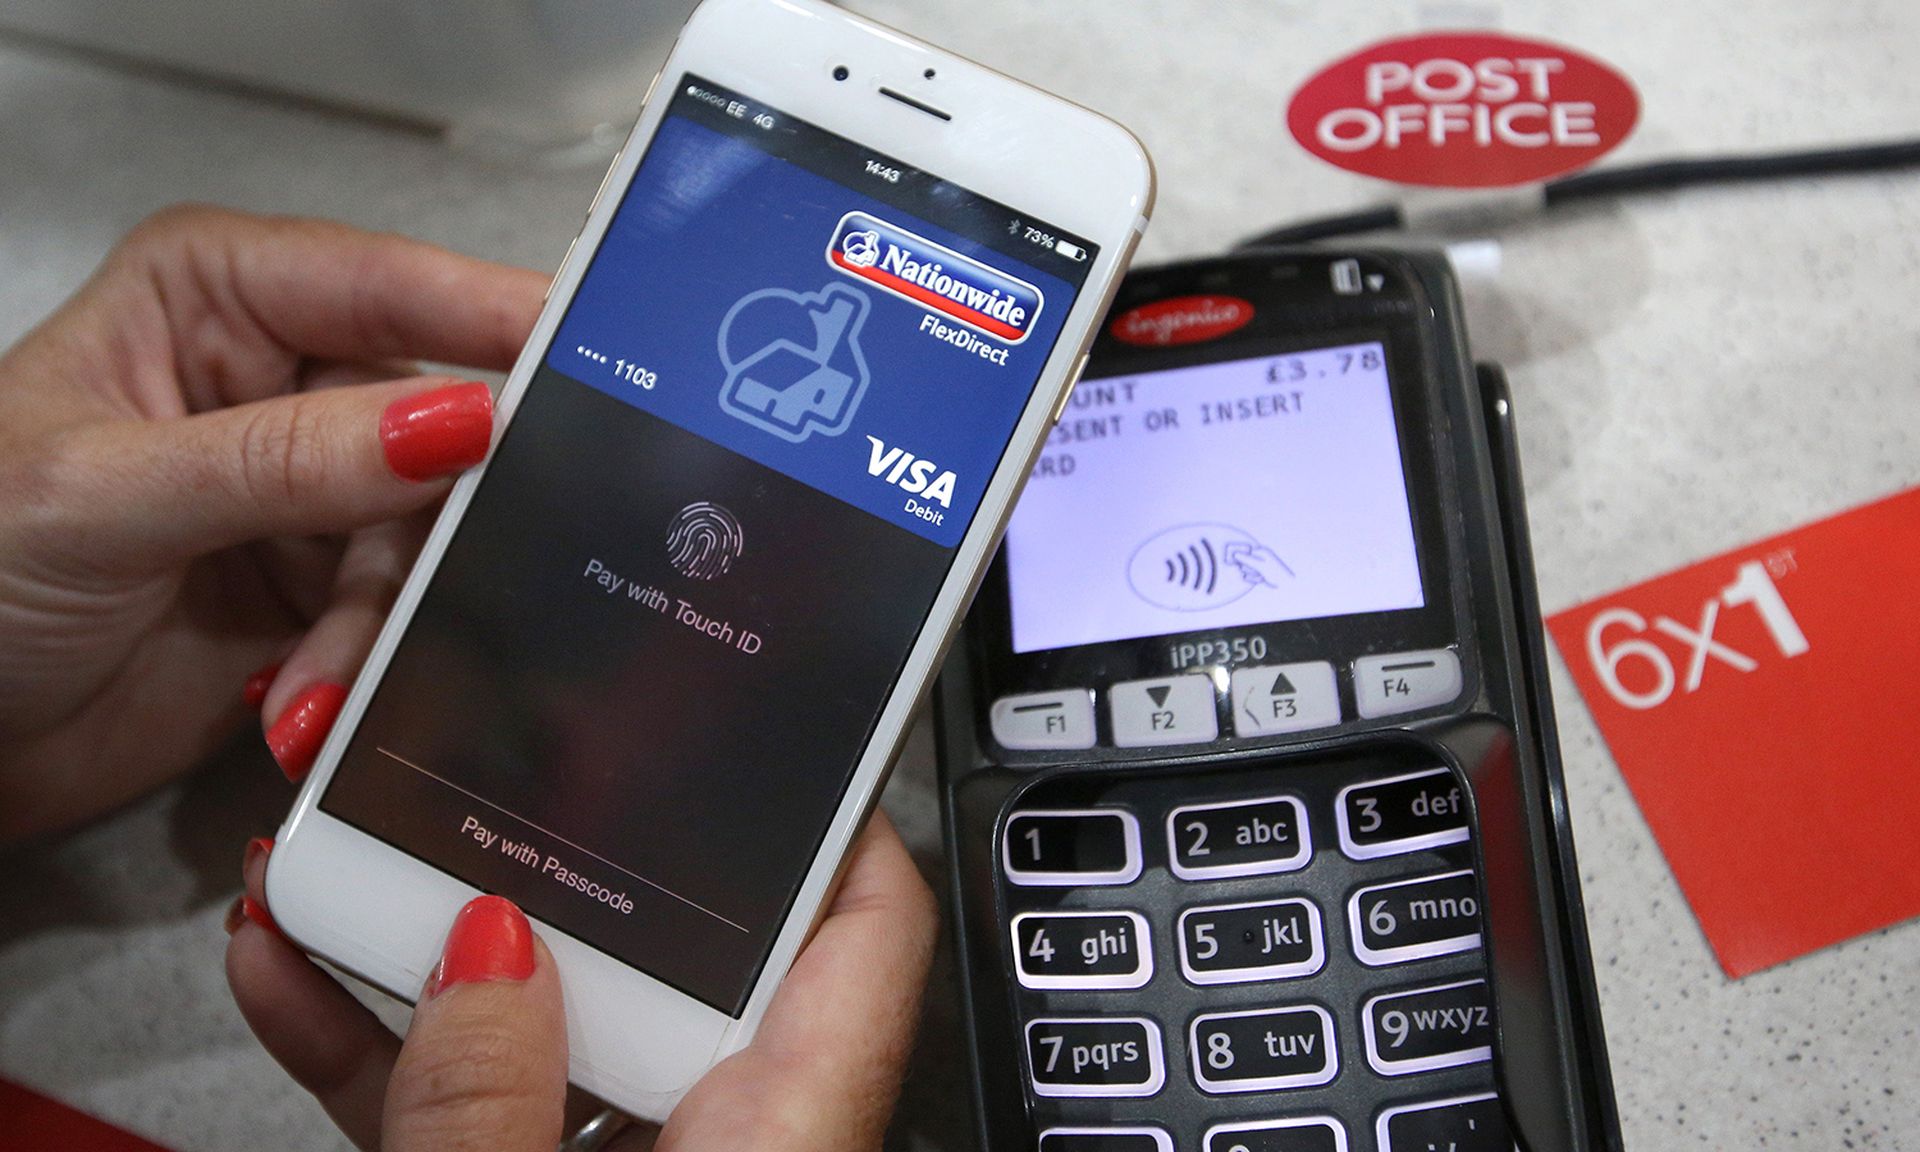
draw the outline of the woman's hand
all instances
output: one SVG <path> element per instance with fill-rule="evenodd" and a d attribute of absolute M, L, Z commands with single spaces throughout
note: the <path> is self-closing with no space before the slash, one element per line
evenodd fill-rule
<path fill-rule="evenodd" d="M 358 1147 L 393 1152 L 551 1152 L 566 1130 L 566 1053 L 561 991 L 552 959 L 511 903 L 485 896 L 463 908 L 449 935 L 441 966 L 425 987 L 404 1043 L 272 927 L 263 900 L 268 843 L 257 840 L 247 855 L 245 900 L 229 917 L 228 975 L 243 1013 L 262 1043 L 322 1105 Z M 934 901 L 885 815 L 876 815 L 858 843 L 832 907 L 778 991 L 752 1045 L 718 1065 L 687 1094 L 664 1129 L 634 1128 L 608 1146 L 617 1152 L 654 1148 L 684 1152 L 861 1152 L 879 1147 L 910 1052 L 936 928 Z"/>
<path fill-rule="evenodd" d="M 442 500 L 451 477 L 485 456 L 493 422 L 485 386 L 418 372 L 413 357 L 497 369 L 511 365 L 539 312 L 546 279 L 404 240 L 323 222 L 257 218 L 205 207 L 162 212 L 129 235 L 77 295 L 0 359 L 0 842 L 70 825 L 125 801 L 203 760 L 245 715 L 238 690 L 250 669 L 286 659 L 277 679 L 264 669 L 250 690 L 271 724 L 268 741 L 290 775 L 303 775 L 424 531 L 419 515 Z"/>

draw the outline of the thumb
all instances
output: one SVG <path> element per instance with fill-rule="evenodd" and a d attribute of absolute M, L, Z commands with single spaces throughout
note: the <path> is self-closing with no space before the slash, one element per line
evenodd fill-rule
<path fill-rule="evenodd" d="M 58 509 L 61 548 L 114 569 L 163 568 L 205 553 L 264 537 L 339 533 L 402 516 L 444 497 L 446 484 L 437 482 L 483 460 L 493 435 L 493 404 L 487 385 L 437 376 L 308 391 L 175 419 L 93 425 L 68 433 L 55 460 L 51 490 L 69 494 Z"/>
<path fill-rule="evenodd" d="M 388 1085 L 381 1146 L 387 1152 L 553 1152 L 561 1137 L 567 1080 L 567 1054 L 561 989 L 554 960 L 515 905 L 498 896 L 482 896 L 467 904 L 456 917 L 439 964 L 423 992 Z"/>

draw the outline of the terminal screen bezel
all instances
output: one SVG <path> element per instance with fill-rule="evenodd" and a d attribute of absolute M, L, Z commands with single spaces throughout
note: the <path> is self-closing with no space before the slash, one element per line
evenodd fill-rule
<path fill-rule="evenodd" d="M 1118 681 L 1241 666 L 1327 659 L 1340 670 L 1357 655 L 1450 646 L 1462 639 L 1452 548 L 1446 529 L 1454 502 L 1439 465 L 1448 436 L 1436 391 L 1437 351 L 1426 330 L 1432 307 L 1411 276 L 1385 261 L 1364 261 L 1365 272 L 1385 277 L 1380 287 L 1356 296 L 1332 291 L 1327 258 L 1283 262 L 1235 261 L 1214 274 L 1192 265 L 1166 273 L 1135 273 L 1114 305 L 1113 318 L 1140 304 L 1184 295 L 1213 293 L 1237 296 L 1254 304 L 1254 319 L 1235 333 L 1206 342 L 1155 348 L 1129 346 L 1103 330 L 1083 378 L 1083 383 L 1206 364 L 1378 341 L 1387 349 L 1388 378 L 1424 600 L 1421 607 L 1135 638 L 1022 653 L 1013 652 L 1006 549 L 999 550 L 984 580 L 970 628 L 988 700 L 1007 694 L 1075 687 L 1101 688 Z M 1181 645 L 1210 641 L 1223 657 L 1176 665 Z"/>

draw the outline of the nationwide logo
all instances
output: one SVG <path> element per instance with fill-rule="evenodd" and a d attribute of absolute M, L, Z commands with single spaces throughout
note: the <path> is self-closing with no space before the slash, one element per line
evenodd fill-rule
<path fill-rule="evenodd" d="M 830 265 L 841 272 L 890 292 L 1008 345 L 1025 340 L 1042 308 L 1043 296 L 1036 287 L 922 237 L 859 211 L 843 215 L 825 252 Z"/>

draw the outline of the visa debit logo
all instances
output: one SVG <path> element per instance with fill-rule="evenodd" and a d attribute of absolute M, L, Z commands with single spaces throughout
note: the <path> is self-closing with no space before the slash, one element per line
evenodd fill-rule
<path fill-rule="evenodd" d="M 842 273 L 874 285 L 1009 345 L 1024 342 L 1041 310 L 1044 298 L 1037 288 L 925 238 L 861 212 L 850 212 L 841 218 L 826 251 L 829 264 Z"/>
<path fill-rule="evenodd" d="M 869 475 L 883 479 L 911 494 L 917 494 L 930 503 L 936 501 L 944 508 L 950 508 L 957 477 L 952 470 L 944 470 L 930 460 L 919 458 L 898 446 L 890 447 L 877 437 L 867 435 L 870 445 Z M 908 499 L 906 510 L 936 524 L 941 522 L 941 514 L 913 499 Z"/>

